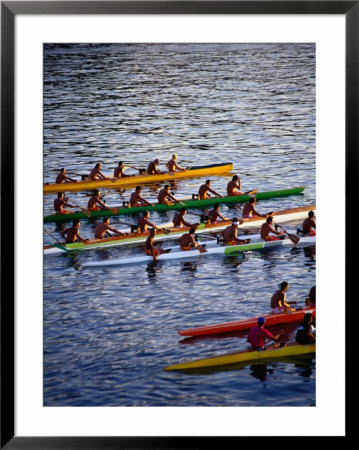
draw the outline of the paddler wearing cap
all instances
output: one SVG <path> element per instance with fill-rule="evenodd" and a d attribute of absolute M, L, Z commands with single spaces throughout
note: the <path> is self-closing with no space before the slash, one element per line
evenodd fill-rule
<path fill-rule="evenodd" d="M 226 245 L 232 245 L 245 244 L 251 241 L 248 239 L 242 240 L 237 237 L 237 233 L 239 224 L 239 220 L 235 217 L 232 221 L 232 224 L 228 226 L 223 230 L 222 234 L 225 246 Z"/>
<path fill-rule="evenodd" d="M 148 174 L 160 174 L 162 173 L 157 167 L 159 163 L 159 159 L 157 157 L 156 159 L 148 164 L 147 171 Z"/>
<path fill-rule="evenodd" d="M 249 332 L 247 340 L 251 345 L 253 351 L 261 351 L 265 350 L 270 347 L 265 347 L 265 340 L 268 339 L 278 342 L 279 334 L 275 336 L 266 329 L 264 328 L 265 322 L 265 316 L 260 316 L 257 322 L 257 326 L 252 327 Z M 274 346 L 269 346 L 272 348 Z"/>
<path fill-rule="evenodd" d="M 87 209 L 90 211 L 97 211 L 101 209 L 101 210 L 108 209 L 105 204 L 101 201 L 100 196 L 100 192 L 99 190 L 95 190 L 94 193 L 94 195 L 89 199 Z"/>

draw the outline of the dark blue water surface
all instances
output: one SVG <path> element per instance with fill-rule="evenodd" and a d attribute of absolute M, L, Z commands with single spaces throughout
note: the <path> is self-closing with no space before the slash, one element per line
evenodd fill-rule
<path fill-rule="evenodd" d="M 232 161 L 245 189 L 270 190 L 304 185 L 304 194 L 258 202 L 258 210 L 265 211 L 315 204 L 315 46 L 307 44 L 155 44 L 55 45 L 44 46 L 44 181 L 54 181 L 60 167 L 66 167 L 69 174 L 89 172 L 96 162 L 102 162 L 104 172 L 110 175 L 120 159 L 144 167 L 157 156 L 161 160 L 160 169 L 177 152 L 181 166 Z M 309 357 L 193 374 L 162 371 L 164 367 L 179 362 L 247 348 L 246 335 L 232 335 L 194 340 L 181 338 L 176 331 L 189 327 L 252 317 L 269 311 L 270 297 L 283 279 L 291 283 L 287 298 L 302 307 L 311 287 L 315 284 L 316 262 L 315 249 L 282 249 L 263 252 L 249 252 L 236 257 L 208 256 L 189 261 L 175 261 L 92 269 L 82 267 L 82 263 L 143 253 L 143 246 L 138 245 L 71 254 L 44 257 L 44 405 L 49 406 L 315 406 L 315 359 Z M 204 179 L 181 179 L 172 186 L 176 195 L 193 194 Z M 107 204 L 119 204 L 133 192 L 131 188 L 121 191 L 102 189 Z M 223 194 L 230 177 L 211 176 L 212 187 Z M 154 200 L 161 185 L 144 185 L 143 196 Z M 81 235 L 93 238 L 94 222 L 82 221 Z M 75 202 L 86 207 L 89 191 L 70 194 Z M 165 223 L 173 217 L 172 213 L 151 213 L 154 223 Z M 51 214 L 55 195 L 44 195 L 44 214 Z M 284 340 L 292 340 L 295 331 L 295 327 L 278 329 Z M 121 228 L 120 219 L 135 223 L 136 216 L 111 218 L 114 227 Z M 59 230 L 54 223 L 46 223 L 45 229 L 60 239 Z M 240 210 L 222 206 L 222 211 L 229 217 L 240 215 Z M 54 238 L 44 233 L 44 243 L 51 243 Z"/>

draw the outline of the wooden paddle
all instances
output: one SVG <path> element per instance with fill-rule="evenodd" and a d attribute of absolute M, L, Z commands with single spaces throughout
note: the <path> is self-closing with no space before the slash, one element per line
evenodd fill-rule
<path fill-rule="evenodd" d="M 288 238 L 292 241 L 295 246 L 299 243 L 300 239 L 299 237 L 293 234 L 288 233 L 288 231 L 278 224 L 275 224 L 280 228 L 287 234 Z"/>
<path fill-rule="evenodd" d="M 80 208 L 80 209 L 89 219 L 91 216 L 91 211 L 85 208 L 84 208 L 77 204 L 72 200 L 68 198 L 67 200 L 71 202 L 74 206 Z"/>
<path fill-rule="evenodd" d="M 68 252 L 69 250 L 65 247 L 63 242 L 59 241 L 54 235 L 45 229 L 44 231 L 54 239 L 57 243 L 61 245 L 61 248 Z"/>
<path fill-rule="evenodd" d="M 197 249 L 198 249 L 200 253 L 205 253 L 209 251 L 205 248 L 205 247 L 198 244 Z"/>

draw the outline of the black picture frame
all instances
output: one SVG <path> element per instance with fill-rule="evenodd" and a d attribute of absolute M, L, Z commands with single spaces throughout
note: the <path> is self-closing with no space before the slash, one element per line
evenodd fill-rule
<path fill-rule="evenodd" d="M 324 14 L 336 14 L 345 15 L 346 25 L 346 165 L 345 198 L 346 220 L 350 210 L 358 204 L 358 184 L 359 114 L 359 1 L 343 1 L 339 0 L 327 1 L 237 1 L 207 1 L 203 0 L 185 1 L 5 1 L 1 2 L 1 191 L 0 223 L 3 218 L 10 219 L 9 210 L 14 201 L 14 56 L 15 16 L 19 14 Z M 1 434 L 0 447 L 7 449 L 116 449 L 198 448 L 215 445 L 220 438 L 222 446 L 227 438 L 219 437 L 60 437 L 33 437 L 15 436 L 14 372 L 14 284 L 15 280 L 14 265 L 14 231 L 2 225 L 1 230 L 1 422 Z M 354 231 L 355 221 L 345 220 L 345 236 L 355 236 Z M 352 281 L 346 271 L 345 279 L 347 292 L 351 291 Z M 349 267 L 349 248 L 346 240 L 345 266 Z M 347 423 L 345 439 L 350 437 Z M 354 252 L 351 244 L 350 253 Z"/>

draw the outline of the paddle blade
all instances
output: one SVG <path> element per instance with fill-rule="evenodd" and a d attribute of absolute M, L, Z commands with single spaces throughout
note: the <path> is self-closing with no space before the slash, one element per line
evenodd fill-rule
<path fill-rule="evenodd" d="M 299 243 L 300 239 L 298 236 L 288 233 L 287 234 L 288 238 L 292 241 L 294 245 L 297 245 Z"/>
<path fill-rule="evenodd" d="M 110 210 L 112 213 L 112 214 L 117 215 L 119 208 L 117 207 L 111 207 Z"/>
<path fill-rule="evenodd" d="M 91 216 L 91 211 L 87 209 L 83 208 L 81 208 L 81 210 L 89 219 Z"/>

